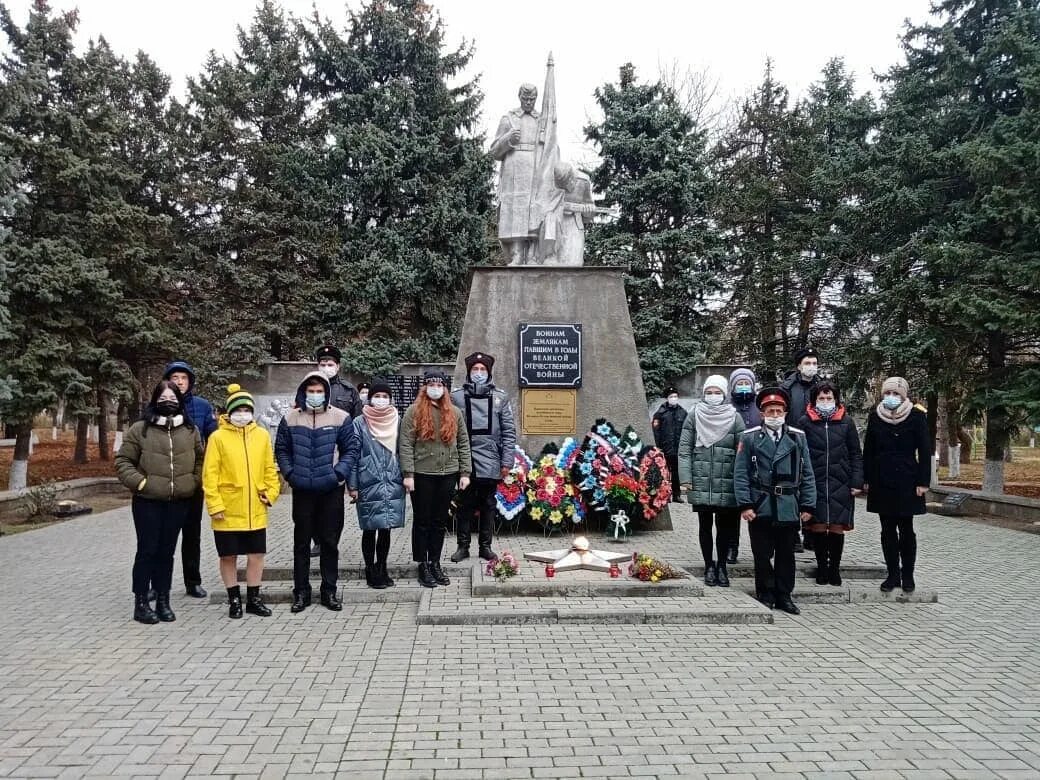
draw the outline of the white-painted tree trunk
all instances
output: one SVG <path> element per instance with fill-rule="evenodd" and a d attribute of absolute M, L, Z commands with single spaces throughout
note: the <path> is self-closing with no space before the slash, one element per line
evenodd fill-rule
<path fill-rule="evenodd" d="M 114 435 L 113 454 L 118 452 L 123 442 L 123 431 L 119 431 L 117 430 Z"/>
<path fill-rule="evenodd" d="M 983 492 L 998 494 L 1003 494 L 1004 490 L 1004 460 L 984 460 L 984 469 L 982 487 Z"/>
<path fill-rule="evenodd" d="M 948 464 L 949 462 L 949 479 L 955 479 L 961 477 L 961 465 L 960 461 L 961 447 L 960 443 L 949 447 Z"/>
<path fill-rule="evenodd" d="M 27 480 L 28 460 L 13 460 L 9 472 L 8 489 L 13 490 L 21 490 L 27 487 Z"/>

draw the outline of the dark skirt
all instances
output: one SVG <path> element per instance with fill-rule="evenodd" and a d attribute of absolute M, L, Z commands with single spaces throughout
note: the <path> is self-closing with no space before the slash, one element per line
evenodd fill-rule
<path fill-rule="evenodd" d="M 266 528 L 249 531 L 213 531 L 217 553 L 219 557 L 266 553 Z"/>

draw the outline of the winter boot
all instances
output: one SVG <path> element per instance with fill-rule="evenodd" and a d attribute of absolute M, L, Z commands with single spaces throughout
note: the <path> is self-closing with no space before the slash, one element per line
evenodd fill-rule
<path fill-rule="evenodd" d="M 828 534 L 826 540 L 817 540 L 820 545 L 826 543 L 829 548 L 829 558 L 828 581 L 831 586 L 838 586 L 842 585 L 842 579 L 840 573 L 840 566 L 843 553 L 845 538 L 844 534 Z"/>
<path fill-rule="evenodd" d="M 706 586 L 713 587 L 719 585 L 715 563 L 713 561 L 705 564 L 704 583 Z"/>
<path fill-rule="evenodd" d="M 817 565 L 816 576 L 816 583 L 819 585 L 826 585 L 829 581 L 829 569 L 828 565 L 829 551 L 829 546 L 826 540 L 827 534 L 823 533 L 816 533 L 813 548 L 815 553 Z"/>
<path fill-rule="evenodd" d="M 880 584 L 880 590 L 884 592 L 890 592 L 901 585 L 899 561 L 899 547 L 898 538 L 894 539 L 888 539 L 884 533 L 882 536 L 882 549 L 885 562 L 888 572 L 886 579 Z"/>
<path fill-rule="evenodd" d="M 437 587 L 437 582 L 432 573 L 428 562 L 418 563 L 418 581 L 421 586 L 429 588 Z"/>
<path fill-rule="evenodd" d="M 176 620 L 176 617 L 170 606 L 170 594 L 168 590 L 164 592 L 157 592 L 156 605 L 155 611 L 160 621 L 165 622 L 172 622 Z"/>
<path fill-rule="evenodd" d="M 145 624 L 155 624 L 159 622 L 159 618 L 151 607 L 147 594 L 137 594 L 135 597 L 135 605 L 133 615 L 133 619 L 138 622 Z"/>
<path fill-rule="evenodd" d="M 245 611 L 251 614 L 263 617 L 268 617 L 272 615 L 272 610 L 264 604 L 260 595 L 260 586 L 247 586 L 247 598 Z"/>
<path fill-rule="evenodd" d="M 382 583 L 387 587 L 394 587 L 396 582 L 389 576 L 386 561 L 376 564 L 378 571 L 378 575 Z"/>
<path fill-rule="evenodd" d="M 726 560 L 721 560 L 717 563 L 716 570 L 716 576 L 718 587 L 730 587 L 730 581 L 728 575 Z"/>
<path fill-rule="evenodd" d="M 450 560 L 455 563 L 458 563 L 470 557 L 469 547 L 460 544 L 455 552 L 451 555 Z"/>
<path fill-rule="evenodd" d="M 229 608 L 229 618 L 234 619 L 239 619 L 243 617 L 243 612 L 240 586 L 237 585 L 232 587 L 227 588 Z"/>

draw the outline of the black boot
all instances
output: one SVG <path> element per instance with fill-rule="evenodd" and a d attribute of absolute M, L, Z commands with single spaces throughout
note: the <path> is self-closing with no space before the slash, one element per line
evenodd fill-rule
<path fill-rule="evenodd" d="M 727 565 L 725 561 L 721 560 L 717 563 L 716 569 L 717 579 L 717 583 L 719 587 L 730 587 L 730 581 L 728 577 Z"/>
<path fill-rule="evenodd" d="M 845 538 L 844 534 L 828 534 L 826 540 L 817 540 L 822 545 L 826 541 L 829 551 L 829 556 L 828 581 L 831 586 L 839 586 L 843 583 L 840 573 L 840 566 L 843 553 Z"/>
<path fill-rule="evenodd" d="M 237 585 L 232 587 L 227 588 L 229 602 L 229 618 L 234 619 L 240 619 L 243 615 L 240 586 Z"/>
<path fill-rule="evenodd" d="M 882 538 L 882 549 L 888 573 L 887 578 L 880 584 L 880 590 L 884 592 L 890 592 L 901 585 L 900 576 L 899 559 L 898 538 L 894 539 L 888 539 L 883 533 Z"/>
<path fill-rule="evenodd" d="M 914 591 L 916 587 L 914 577 L 917 549 L 916 534 L 911 530 L 908 534 L 904 534 L 900 540 L 900 555 L 902 563 L 902 568 L 901 587 L 904 592 L 909 593 Z"/>
<path fill-rule="evenodd" d="M 796 615 L 800 614 L 800 610 L 793 601 L 790 595 L 783 594 L 778 596 L 775 607 L 789 614 Z"/>
<path fill-rule="evenodd" d="M 480 558 L 486 561 L 489 561 L 497 559 L 496 553 L 491 549 L 490 544 L 486 545 L 480 545 L 478 554 Z"/>
<path fill-rule="evenodd" d="M 450 580 L 443 571 L 439 561 L 429 563 L 430 574 L 439 586 L 446 586 L 450 584 Z"/>
<path fill-rule="evenodd" d="M 449 559 L 453 562 L 458 563 L 470 557 L 469 548 L 470 547 L 460 544 L 457 549 Z"/>
<path fill-rule="evenodd" d="M 264 603 L 260 594 L 260 586 L 247 586 L 247 591 L 246 612 L 261 617 L 268 617 L 272 615 L 272 610 Z"/>
<path fill-rule="evenodd" d="M 817 533 L 813 549 L 815 553 L 817 563 L 816 580 L 817 585 L 826 585 L 829 581 L 829 569 L 828 562 L 829 546 L 826 542 L 826 533 Z"/>
<path fill-rule="evenodd" d="M 138 622 L 145 624 L 155 624 L 159 622 L 159 618 L 151 607 L 147 594 L 135 594 L 135 605 L 133 615 L 133 619 Z"/>
<path fill-rule="evenodd" d="M 320 595 L 320 601 L 321 605 L 332 611 L 341 611 L 343 607 L 342 602 L 338 597 L 335 591 L 331 591 L 323 590 Z"/>
<path fill-rule="evenodd" d="M 429 563 L 424 562 L 418 564 L 418 583 L 424 587 L 432 588 L 437 586 L 437 582 L 431 572 Z"/>
<path fill-rule="evenodd" d="M 311 605 L 311 594 L 300 591 L 294 591 L 292 604 L 289 610 L 293 613 L 299 613 Z"/>
<path fill-rule="evenodd" d="M 365 565 L 365 576 L 368 587 L 376 589 L 385 589 L 387 586 L 381 576 L 378 564 Z"/>
<path fill-rule="evenodd" d="M 714 562 L 709 562 L 705 564 L 704 581 L 704 585 L 711 587 L 716 586 L 718 583 L 716 568 Z"/>
<path fill-rule="evenodd" d="M 727 556 L 727 563 L 731 565 L 737 563 L 739 551 L 739 544 L 734 544 L 729 548 Z"/>
<path fill-rule="evenodd" d="M 164 592 L 157 592 L 155 613 L 157 614 L 159 620 L 163 622 L 172 622 L 176 620 L 176 617 L 170 606 L 170 594 L 168 590 Z"/>
<path fill-rule="evenodd" d="M 201 599 L 207 597 L 208 593 L 202 586 L 198 584 L 186 586 L 186 594 L 191 597 Z"/>
<path fill-rule="evenodd" d="M 387 587 L 394 587 L 396 582 L 389 576 L 386 561 L 376 564 L 378 571 L 378 575 L 383 583 Z"/>

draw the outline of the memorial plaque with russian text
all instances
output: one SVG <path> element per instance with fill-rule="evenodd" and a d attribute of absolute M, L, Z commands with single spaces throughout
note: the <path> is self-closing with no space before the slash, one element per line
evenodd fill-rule
<path fill-rule="evenodd" d="M 576 431 L 576 408 L 577 390 L 558 390 L 524 389 L 521 392 L 521 429 L 523 435 L 574 435 Z"/>
<path fill-rule="evenodd" d="M 542 323 L 521 323 L 518 330 L 519 350 L 519 387 L 555 387 L 580 388 L 582 381 L 582 324 Z"/>

